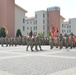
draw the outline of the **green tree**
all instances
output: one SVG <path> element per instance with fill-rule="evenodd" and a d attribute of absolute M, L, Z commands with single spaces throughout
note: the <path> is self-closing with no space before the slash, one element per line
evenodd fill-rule
<path fill-rule="evenodd" d="M 41 35 L 39 36 L 44 37 L 44 34 L 42 33 L 39 34 Z"/>
<path fill-rule="evenodd" d="M 50 36 L 51 32 L 49 32 L 48 31 L 47 36 Z"/>
<path fill-rule="evenodd" d="M 30 34 L 31 38 L 33 33 L 32 31 L 32 29 L 29 34 Z"/>
<path fill-rule="evenodd" d="M 5 28 L 1 27 L 0 32 L 0 37 L 6 37 L 6 33 Z"/>
<path fill-rule="evenodd" d="M 18 29 L 16 33 L 16 37 L 20 37 L 18 36 L 22 37 L 22 34 L 20 29 Z"/>

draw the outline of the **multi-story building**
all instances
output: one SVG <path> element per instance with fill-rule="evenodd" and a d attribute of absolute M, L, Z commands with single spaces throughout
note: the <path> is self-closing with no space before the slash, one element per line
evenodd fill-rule
<path fill-rule="evenodd" d="M 18 29 L 20 29 L 22 33 L 22 35 L 25 35 L 25 14 L 27 11 L 16 4 L 15 5 L 15 36 Z"/>
<path fill-rule="evenodd" d="M 61 33 L 61 29 L 60 29 L 62 24 L 64 20 L 64 19 L 60 14 L 60 8 L 58 7 L 51 7 L 46 9 L 48 10 L 46 11 L 42 10 L 40 11 L 36 11 L 35 13 L 35 17 L 30 20 L 30 18 L 27 18 L 26 21 L 26 25 L 25 26 L 29 28 L 30 28 L 31 25 L 33 29 L 33 33 L 37 35 L 39 33 L 43 33 L 45 37 L 46 35 L 47 37 L 47 32 L 50 32 L 51 30 L 51 26 L 53 23 L 54 27 L 56 27 L 58 29 L 59 33 Z M 30 29 L 26 31 L 26 35 L 28 33 Z M 32 21 L 32 24 L 30 24 L 30 21 Z M 28 22 L 28 23 L 27 24 L 27 22 Z"/>
<path fill-rule="evenodd" d="M 70 26 L 69 22 L 64 22 L 62 25 L 61 31 L 62 29 L 61 34 L 62 32 L 62 35 L 68 34 L 67 35 L 71 34 L 71 24 Z"/>
<path fill-rule="evenodd" d="M 25 32 L 23 32 L 23 25 L 25 25 L 24 21 L 25 23 L 25 13 L 28 12 L 19 6 L 15 4 L 15 0 L 0 0 L 0 27 L 4 27 L 6 30 L 8 34 L 7 36 L 9 37 L 17 35 L 16 34 L 17 29 L 20 29 L 23 35 Z"/>
<path fill-rule="evenodd" d="M 76 35 L 76 18 L 70 18 L 69 20 L 69 24 L 71 27 L 71 32 Z"/>
<path fill-rule="evenodd" d="M 52 25 L 54 25 L 58 30 L 60 33 L 60 7 L 54 6 L 56 7 L 53 7 L 47 8 L 47 23 L 48 21 L 47 27 L 50 32 Z"/>
<path fill-rule="evenodd" d="M 2 27 L 2 26 L 6 28 L 8 31 L 8 36 L 14 36 L 15 32 L 15 0 L 0 0 L 0 27 Z"/>
<path fill-rule="evenodd" d="M 72 33 L 75 35 L 76 35 L 76 18 L 70 18 L 68 22 L 63 22 L 63 24 L 61 26 L 61 32 L 64 36 L 64 34 L 68 34 L 68 35 Z"/>
<path fill-rule="evenodd" d="M 33 33 L 33 34 L 38 35 L 38 33 L 43 33 L 45 37 L 47 34 L 47 15 L 46 11 L 42 10 L 40 11 L 36 11 L 35 13 L 35 17 L 27 18 L 26 19 L 26 25 L 25 23 L 26 29 L 26 36 L 32 29 Z"/>

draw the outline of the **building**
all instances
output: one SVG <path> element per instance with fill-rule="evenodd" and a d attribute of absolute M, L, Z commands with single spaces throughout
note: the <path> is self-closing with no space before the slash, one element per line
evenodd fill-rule
<path fill-rule="evenodd" d="M 47 27 L 48 29 L 46 30 L 50 31 L 53 24 L 58 30 L 60 34 L 60 7 L 54 6 L 56 7 L 53 7 L 47 8 L 47 24 L 48 22 Z"/>
<path fill-rule="evenodd" d="M 18 29 L 20 29 L 22 33 L 22 35 L 25 35 L 25 13 L 27 13 L 27 11 L 16 4 L 15 5 L 15 35 L 13 36 L 15 36 Z"/>
<path fill-rule="evenodd" d="M 69 22 L 64 22 L 62 25 L 61 31 L 62 29 L 61 34 L 62 32 L 62 35 L 68 34 L 67 35 L 71 34 L 71 24 L 70 26 Z"/>
<path fill-rule="evenodd" d="M 15 0 L 0 0 L 0 27 L 4 27 L 5 28 L 7 33 L 9 33 L 7 35 L 8 37 L 12 37 L 16 35 L 17 28 L 18 29 L 20 29 L 23 35 L 25 32 L 23 32 L 23 27 L 25 24 L 25 13 L 28 12 L 19 6 L 15 4 Z"/>
<path fill-rule="evenodd" d="M 11 37 L 9 36 L 14 36 L 15 32 L 15 0 L 0 0 L 0 27 L 5 27 L 8 32 L 8 36 Z"/>
<path fill-rule="evenodd" d="M 71 28 L 71 32 L 76 35 L 76 18 L 70 18 L 69 20 L 69 24 Z"/>
<path fill-rule="evenodd" d="M 31 31 L 30 28 L 31 27 L 34 34 L 37 35 L 39 34 L 37 33 L 43 33 L 44 36 L 47 36 L 47 33 L 51 31 L 51 26 L 53 23 L 54 27 L 56 27 L 58 30 L 60 34 L 62 30 L 61 31 L 61 27 L 63 23 L 64 19 L 60 14 L 60 8 L 55 6 L 56 7 L 53 7 L 47 8 L 47 11 L 42 10 L 40 11 L 36 11 L 35 13 L 35 17 L 31 18 L 27 18 L 26 21 L 25 27 L 26 26 L 25 28 L 27 28 L 26 31 L 26 35 Z"/>

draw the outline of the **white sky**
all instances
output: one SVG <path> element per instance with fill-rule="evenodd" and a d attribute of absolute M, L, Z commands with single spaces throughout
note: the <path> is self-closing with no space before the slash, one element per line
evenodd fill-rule
<path fill-rule="evenodd" d="M 55 6 L 59 6 L 61 10 L 61 15 L 67 20 L 70 18 L 76 18 L 76 0 L 15 0 L 15 3 L 22 7 L 23 8 L 29 12 L 25 15 L 28 17 L 34 16 L 35 15 L 35 11 L 44 10 L 45 10 L 49 7 Z"/>

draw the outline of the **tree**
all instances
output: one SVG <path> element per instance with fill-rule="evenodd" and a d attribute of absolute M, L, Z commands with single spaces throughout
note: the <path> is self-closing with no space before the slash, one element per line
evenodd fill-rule
<path fill-rule="evenodd" d="M 41 33 L 39 33 L 41 37 L 44 37 L 44 35 L 41 31 Z"/>
<path fill-rule="evenodd" d="M 51 32 L 49 32 L 48 31 L 47 36 L 50 36 L 51 34 Z"/>
<path fill-rule="evenodd" d="M 16 37 L 20 37 L 18 36 L 22 37 L 22 34 L 20 29 L 18 29 L 16 33 Z"/>
<path fill-rule="evenodd" d="M 6 33 L 5 28 L 1 27 L 0 32 L 0 37 L 6 37 Z"/>
<path fill-rule="evenodd" d="M 32 29 L 29 34 L 30 34 L 31 38 L 32 36 Z"/>

